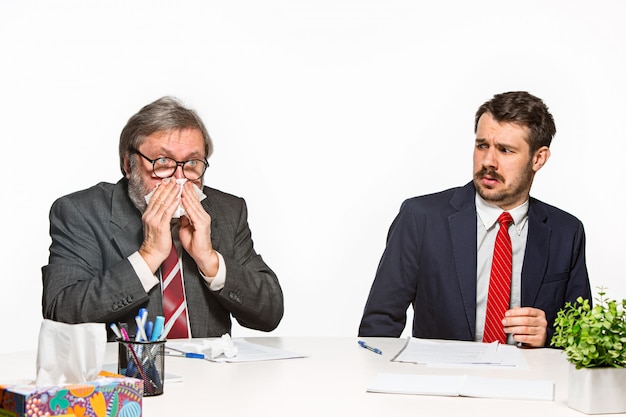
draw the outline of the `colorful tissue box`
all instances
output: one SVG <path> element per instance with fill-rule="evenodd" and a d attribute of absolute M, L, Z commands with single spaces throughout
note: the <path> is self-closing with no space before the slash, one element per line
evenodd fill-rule
<path fill-rule="evenodd" d="M 0 385 L 0 417 L 62 416 L 75 417 L 138 417 L 142 415 L 143 380 L 121 376 L 103 371 L 95 381 L 83 384 L 48 387 L 37 387 L 33 385 Z"/>

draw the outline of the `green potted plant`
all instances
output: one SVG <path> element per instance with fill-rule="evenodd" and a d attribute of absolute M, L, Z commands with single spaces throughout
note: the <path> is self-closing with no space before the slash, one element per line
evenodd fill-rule
<path fill-rule="evenodd" d="M 568 395 L 568 406 L 588 414 L 626 412 L 626 339 L 626 298 L 620 302 L 606 297 L 605 288 L 600 288 L 598 293 L 599 297 L 594 307 L 590 300 L 579 297 L 576 303 L 567 303 L 558 313 L 555 322 L 555 331 L 551 341 L 551 346 L 563 348 L 570 365 Z"/>

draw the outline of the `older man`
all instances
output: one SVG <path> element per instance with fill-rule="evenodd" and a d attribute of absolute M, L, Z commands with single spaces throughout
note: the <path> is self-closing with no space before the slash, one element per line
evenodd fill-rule
<path fill-rule="evenodd" d="M 121 134 L 119 145 L 120 164 L 124 176 L 117 184 L 103 183 L 58 199 L 50 210 L 50 234 L 52 241 L 48 265 L 43 267 L 43 314 L 45 318 L 69 323 L 92 322 L 108 322 L 125 323 L 134 330 L 135 317 L 141 307 L 147 308 L 150 322 L 158 315 L 164 315 L 170 338 L 203 337 L 220 336 L 231 331 L 231 315 L 243 326 L 269 332 L 278 326 L 283 314 L 283 295 L 277 277 L 254 249 L 247 220 L 245 200 L 202 185 L 213 143 L 197 113 L 170 97 L 164 97 L 144 107 L 128 121 Z"/>

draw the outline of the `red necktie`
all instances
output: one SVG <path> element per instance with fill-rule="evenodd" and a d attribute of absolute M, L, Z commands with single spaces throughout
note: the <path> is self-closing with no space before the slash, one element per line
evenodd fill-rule
<path fill-rule="evenodd" d="M 512 270 L 512 249 L 511 240 L 508 231 L 508 227 L 513 221 L 511 215 L 507 212 L 503 212 L 498 219 L 500 226 L 496 237 L 489 284 L 485 326 L 483 338 L 483 342 L 488 343 L 498 341 L 504 344 L 507 337 L 502 322 L 505 313 L 509 306 Z"/>
<path fill-rule="evenodd" d="M 175 245 L 172 242 L 172 250 L 161 266 L 162 277 L 163 305 L 165 323 L 164 328 L 170 330 L 167 334 L 167 339 L 184 338 L 189 338 L 187 311 L 185 296 L 180 264 Z"/>

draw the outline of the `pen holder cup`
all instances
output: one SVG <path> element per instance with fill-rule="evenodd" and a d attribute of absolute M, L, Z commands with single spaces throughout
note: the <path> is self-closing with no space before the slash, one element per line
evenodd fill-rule
<path fill-rule="evenodd" d="M 118 340 L 119 345 L 118 362 L 118 373 L 125 376 L 143 380 L 144 396 L 154 396 L 163 394 L 164 375 L 165 341 L 142 342 Z"/>

